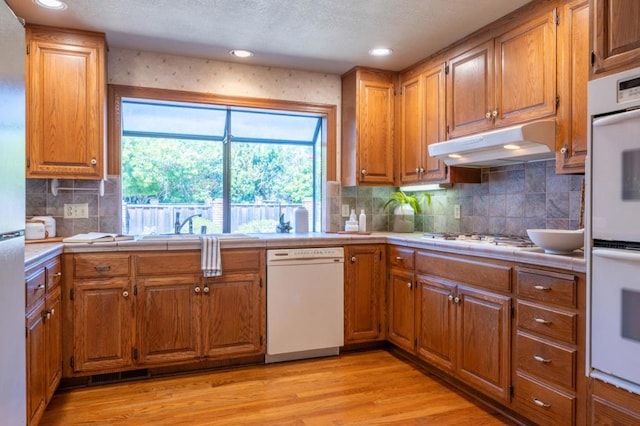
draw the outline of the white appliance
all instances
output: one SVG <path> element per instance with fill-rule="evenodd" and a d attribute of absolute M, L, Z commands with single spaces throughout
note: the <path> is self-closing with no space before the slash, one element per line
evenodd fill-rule
<path fill-rule="evenodd" d="M 454 139 L 429 145 L 429 155 L 443 161 L 449 166 L 484 167 L 499 166 L 532 161 L 537 161 L 555 158 L 555 120 L 550 119 L 532 122 L 487 132 Z"/>
<path fill-rule="evenodd" d="M 589 82 L 589 112 L 592 118 L 590 153 L 590 221 L 590 266 L 589 270 L 590 296 L 590 375 L 640 394 L 640 170 L 640 72 L 640 68 L 625 72 L 597 79 Z"/>
<path fill-rule="evenodd" d="M 342 247 L 308 248 L 267 250 L 267 352 L 264 360 L 268 363 L 324 356 L 338 355 L 340 346 L 344 345 L 344 251 Z"/>
<path fill-rule="evenodd" d="M 25 329 L 24 244 L 25 212 L 25 92 L 24 88 L 25 62 L 25 37 L 23 28 L 5 2 L 0 2 L 0 104 L 2 109 L 0 116 L 0 296 L 0 423 L 8 425 L 26 425 L 26 384 Z"/>

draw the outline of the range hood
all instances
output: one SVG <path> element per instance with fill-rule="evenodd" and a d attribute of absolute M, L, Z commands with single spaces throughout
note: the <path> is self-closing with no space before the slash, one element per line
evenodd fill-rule
<path fill-rule="evenodd" d="M 429 155 L 443 161 L 449 166 L 482 167 L 488 167 L 551 159 L 555 158 L 555 120 L 543 120 L 497 130 L 489 132 L 450 140 L 429 145 Z"/>

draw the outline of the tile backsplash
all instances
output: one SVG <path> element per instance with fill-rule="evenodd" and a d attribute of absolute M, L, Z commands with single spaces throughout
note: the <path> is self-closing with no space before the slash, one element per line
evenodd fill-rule
<path fill-rule="evenodd" d="M 445 190 L 431 191 L 431 205 L 415 218 L 415 232 L 469 232 L 526 235 L 526 229 L 537 228 L 560 229 L 579 229 L 584 175 L 556 175 L 555 170 L 555 161 L 546 161 L 483 169 L 481 184 L 456 184 Z M 343 229 L 345 220 L 341 215 L 341 204 L 347 204 L 358 213 L 364 208 L 372 231 L 390 231 L 392 213 L 382 207 L 397 188 L 379 187 L 343 187 L 340 195 L 330 198 L 330 230 L 335 231 Z M 454 205 L 460 205 L 460 220 L 454 217 Z"/>

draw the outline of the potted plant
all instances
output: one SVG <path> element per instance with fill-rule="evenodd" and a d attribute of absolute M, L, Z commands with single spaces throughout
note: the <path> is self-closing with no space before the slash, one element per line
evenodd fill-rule
<path fill-rule="evenodd" d="M 392 193 L 391 197 L 384 206 L 384 210 L 390 205 L 393 209 L 394 216 L 392 230 L 394 232 L 414 232 L 415 214 L 423 212 L 421 206 L 425 199 L 430 206 L 431 199 L 431 195 L 427 193 L 421 194 L 417 194 L 413 193 L 409 195 L 406 194 L 402 191 L 396 191 Z"/>

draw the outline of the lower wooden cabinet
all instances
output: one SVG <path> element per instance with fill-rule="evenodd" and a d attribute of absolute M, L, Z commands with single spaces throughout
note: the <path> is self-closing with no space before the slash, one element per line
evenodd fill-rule
<path fill-rule="evenodd" d="M 591 379 L 590 385 L 589 412 L 588 422 L 592 425 L 636 425 L 640 424 L 640 395 L 631 393 L 625 390 L 603 382 L 597 379 Z"/>
<path fill-rule="evenodd" d="M 377 244 L 373 245 L 353 245 L 345 247 L 345 280 L 344 287 L 345 333 L 344 338 L 345 344 L 362 343 L 384 340 L 386 336 L 385 317 L 386 308 L 385 285 L 385 246 Z"/>
<path fill-rule="evenodd" d="M 70 296 L 70 307 L 66 309 L 66 323 L 73 332 L 73 340 L 65 342 L 65 352 L 71 361 L 65 371 L 68 376 L 106 373 L 138 368 L 155 367 L 215 359 L 265 354 L 265 326 L 264 250 L 223 250 L 222 255 L 222 277 L 204 278 L 200 274 L 200 251 L 119 253 L 115 254 L 65 254 L 65 266 L 76 273 L 65 284 Z"/>
<path fill-rule="evenodd" d="M 26 322 L 27 335 L 26 344 L 27 389 L 27 420 L 28 424 L 37 424 L 46 407 L 46 369 L 45 365 L 46 355 L 46 346 L 44 318 L 44 302 L 42 302 L 26 316 Z"/>

